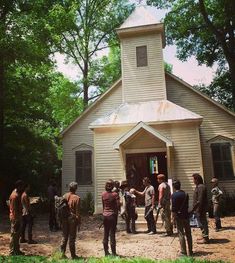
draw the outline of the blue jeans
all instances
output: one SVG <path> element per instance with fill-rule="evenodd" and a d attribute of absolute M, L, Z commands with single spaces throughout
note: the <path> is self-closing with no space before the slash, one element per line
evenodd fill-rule
<path fill-rule="evenodd" d="M 152 210 L 149 214 L 148 213 L 150 209 L 151 209 L 151 205 L 147 206 L 145 208 L 145 216 L 148 214 L 148 215 L 149 216 L 145 217 L 146 221 L 147 221 L 148 232 L 152 232 L 156 233 L 156 226 L 153 214 L 153 212 Z"/>

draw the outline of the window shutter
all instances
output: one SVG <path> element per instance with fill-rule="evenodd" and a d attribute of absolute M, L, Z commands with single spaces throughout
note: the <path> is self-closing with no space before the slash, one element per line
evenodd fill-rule
<path fill-rule="evenodd" d="M 212 155 L 214 172 L 214 176 L 218 178 L 223 180 L 230 179 L 235 179 L 234 176 L 232 164 L 231 149 L 230 150 L 231 146 L 230 143 L 213 143 L 212 145 L 211 143 Z"/>
<path fill-rule="evenodd" d="M 136 47 L 136 55 L 137 67 L 141 67 L 148 66 L 147 55 L 147 46 L 138 46 L 140 47 Z"/>
<path fill-rule="evenodd" d="M 76 180 L 79 185 L 88 185 L 92 184 L 92 152 L 90 151 L 77 151 L 76 154 Z"/>

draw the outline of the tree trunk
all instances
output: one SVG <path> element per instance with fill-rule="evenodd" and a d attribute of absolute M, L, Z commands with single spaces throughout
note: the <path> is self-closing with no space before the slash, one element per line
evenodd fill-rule
<path fill-rule="evenodd" d="M 89 99 L 88 92 L 89 87 L 88 80 L 88 61 L 85 61 L 84 65 L 83 78 L 83 95 L 84 93 L 83 102 L 83 110 L 85 110 L 87 108 Z"/>
<path fill-rule="evenodd" d="M 231 78 L 232 92 L 232 98 L 233 110 L 235 113 L 235 57 L 233 58 L 228 59 L 229 69 L 230 74 Z"/>
<path fill-rule="evenodd" d="M 0 154 L 1 158 L 4 151 L 3 148 L 4 150 L 4 87 L 5 83 L 4 70 L 4 65 L 3 56 L 0 56 Z"/>

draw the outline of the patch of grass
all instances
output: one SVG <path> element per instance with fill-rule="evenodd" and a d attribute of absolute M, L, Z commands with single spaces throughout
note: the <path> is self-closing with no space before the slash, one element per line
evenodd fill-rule
<path fill-rule="evenodd" d="M 200 260 L 193 258 L 186 257 L 177 259 L 175 260 L 155 260 L 144 258 L 140 258 L 136 257 L 136 258 L 113 257 L 91 258 L 85 258 L 87 259 L 82 258 L 77 260 L 66 259 L 62 259 L 60 254 L 54 254 L 52 257 L 48 258 L 40 256 L 0 256 L 0 263 L 156 263 L 154 262 L 161 263 L 226 263 L 223 261 L 219 260 L 215 261 L 205 260 Z"/>

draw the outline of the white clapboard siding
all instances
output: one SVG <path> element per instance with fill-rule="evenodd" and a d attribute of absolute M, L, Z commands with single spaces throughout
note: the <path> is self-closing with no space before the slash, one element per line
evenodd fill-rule
<path fill-rule="evenodd" d="M 203 116 L 203 121 L 200 130 L 201 145 L 202 149 L 203 163 L 204 177 L 206 182 L 208 186 L 210 186 L 209 182 L 213 176 L 213 171 L 210 148 L 208 141 L 216 136 L 221 135 L 235 140 L 235 118 L 225 110 L 215 104 L 197 92 L 196 92 L 189 87 L 189 85 L 183 83 L 175 77 L 174 77 L 166 73 L 167 99 L 177 104 L 202 116 Z M 220 186 L 225 189 L 229 192 L 235 192 L 235 180 L 231 180 L 227 181 L 220 182 Z M 233 159 L 235 158 L 234 147 L 233 148 Z"/>
<path fill-rule="evenodd" d="M 93 131 L 88 128 L 89 124 L 98 118 L 110 112 L 116 107 L 120 105 L 122 101 L 122 91 L 121 82 L 119 82 L 111 91 L 92 107 L 91 107 L 89 111 L 81 117 L 77 123 L 70 127 L 70 129 L 64 134 L 63 139 L 63 144 L 62 177 L 62 191 L 64 192 L 68 190 L 68 185 L 70 182 L 75 180 L 75 153 L 81 144 L 94 149 L 93 135 Z M 93 181 L 92 185 L 86 186 L 78 186 L 78 194 L 83 197 L 89 192 L 94 193 L 94 168 L 93 171 Z M 93 167 L 95 167 L 94 160 L 94 150 L 93 153 Z"/>
<path fill-rule="evenodd" d="M 195 187 L 192 178 L 192 174 L 196 172 L 202 172 L 202 158 L 200 152 L 200 147 L 198 125 L 196 124 L 186 124 L 180 124 L 164 125 L 158 126 L 156 125 L 152 127 L 168 138 L 173 142 L 173 165 L 174 169 L 172 172 L 172 179 L 176 178 L 180 180 L 182 185 L 182 188 L 189 193 L 190 201 L 190 205 L 192 205 L 192 199 L 193 191 Z"/>
<path fill-rule="evenodd" d="M 162 141 L 154 136 L 150 133 L 144 130 L 140 132 L 125 144 L 124 145 L 125 148 L 128 149 L 144 149 L 149 148 L 147 149 L 154 148 L 165 148 L 166 146 L 165 142 Z"/>
<path fill-rule="evenodd" d="M 162 38 L 160 33 L 158 34 L 142 35 L 122 39 L 121 42 L 122 70 L 123 92 L 123 100 L 127 102 L 135 102 L 147 100 L 159 100 L 166 99 L 165 79 L 164 72 L 164 67 L 162 51 Z M 148 66 L 144 67 L 136 67 L 136 46 L 142 46 L 147 45 L 148 62 Z"/>
<path fill-rule="evenodd" d="M 116 129 L 112 128 L 96 129 L 94 134 L 95 140 L 95 161 L 96 165 L 95 169 L 96 171 L 95 182 L 96 186 L 95 199 L 95 212 L 98 213 L 101 211 L 102 204 L 101 201 L 101 195 L 105 188 L 105 183 L 108 179 L 119 180 L 123 180 L 124 176 L 122 163 L 119 151 L 113 149 L 113 145 L 116 140 L 123 134 L 127 132 L 130 128 L 117 128 Z"/>
<path fill-rule="evenodd" d="M 192 195 L 194 187 L 192 184 L 192 180 L 191 176 L 195 171 L 200 172 L 202 168 L 200 149 L 198 126 L 195 124 L 183 124 L 173 125 L 169 124 L 167 125 L 156 125 L 152 127 L 174 142 L 174 155 L 175 161 L 174 165 L 175 169 L 173 172 L 173 176 L 181 180 L 185 190 L 188 191 L 192 201 Z M 96 173 L 96 202 L 95 207 L 97 213 L 101 211 L 101 195 L 104 190 L 104 184 L 109 179 L 122 180 L 124 175 L 120 153 L 113 149 L 113 145 L 116 140 L 128 131 L 131 127 L 127 128 L 97 129 L 95 131 L 95 151 Z M 143 149 L 145 146 L 153 148 L 162 148 L 164 145 L 155 138 L 146 132 L 141 132 L 145 140 L 141 140 L 139 136 L 135 136 L 131 141 L 131 143 L 127 143 L 123 145 L 124 150 L 134 149 L 134 145 L 139 149 Z M 146 145 L 146 141 L 150 141 L 150 144 Z M 132 148 L 128 147 L 132 145 Z"/>

